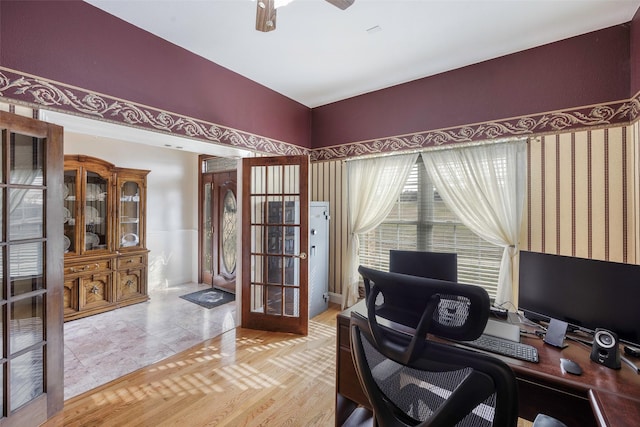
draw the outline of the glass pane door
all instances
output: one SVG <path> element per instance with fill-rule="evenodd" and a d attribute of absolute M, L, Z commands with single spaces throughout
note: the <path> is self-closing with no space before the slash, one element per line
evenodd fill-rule
<path fill-rule="evenodd" d="M 243 159 L 243 173 L 246 180 L 243 185 L 243 239 L 251 244 L 243 246 L 243 313 L 242 322 L 244 327 L 306 334 L 308 325 L 308 264 L 306 250 L 308 243 L 308 159 L 305 155 L 284 157 Z"/>
<path fill-rule="evenodd" d="M 226 277 L 235 277 L 236 270 L 237 256 L 237 203 L 235 194 L 233 190 L 227 189 L 222 197 L 222 211 L 220 217 L 221 242 L 220 243 L 220 273 Z"/>
<path fill-rule="evenodd" d="M 107 224 L 108 212 L 107 207 L 108 203 L 107 196 L 107 188 L 108 181 L 95 172 L 88 171 L 86 175 L 85 196 L 85 230 L 84 239 L 85 251 L 89 251 L 106 249 L 108 240 L 107 232 L 108 230 Z"/>
<path fill-rule="evenodd" d="M 76 219 L 78 215 L 78 210 L 79 204 L 77 203 L 78 199 L 77 192 L 77 170 L 66 170 L 64 173 L 64 180 L 63 193 L 64 205 L 63 210 L 64 232 L 63 241 L 64 239 L 64 253 L 75 253 L 77 250 L 77 246 Z"/>
<path fill-rule="evenodd" d="M 129 181 L 125 181 L 120 190 L 120 224 L 119 237 L 120 247 L 135 247 L 140 245 L 140 231 L 141 211 L 140 206 L 141 196 L 138 182 Z"/>
<path fill-rule="evenodd" d="M 70 218 L 63 213 L 63 166 L 62 127 L 0 111 L 0 352 L 0 425 L 40 425 L 63 408 L 63 348 L 61 298 L 63 283 L 63 223 Z"/>
<path fill-rule="evenodd" d="M 213 264 L 214 256 L 214 226 L 213 203 L 213 174 L 207 174 L 202 176 L 203 181 L 202 194 L 202 209 L 201 216 L 202 220 L 201 227 L 201 278 L 202 282 L 211 285 L 213 284 L 214 268 Z"/>
<path fill-rule="evenodd" d="M 8 326 L 9 340 L 4 342 L 9 348 L 3 352 L 8 359 L 9 370 L 1 370 L 9 375 L 8 383 L 10 388 L 7 402 L 9 412 L 19 408 L 33 400 L 44 393 L 44 360 L 45 342 L 44 329 L 45 321 L 44 314 L 45 276 L 44 207 L 45 191 L 43 179 L 44 149 L 44 139 L 11 133 L 9 139 L 11 160 L 9 174 L 8 196 L 7 200 L 9 209 L 8 228 L 8 244 L 3 249 L 8 251 L 8 304 L 4 307 L 8 312 Z"/>

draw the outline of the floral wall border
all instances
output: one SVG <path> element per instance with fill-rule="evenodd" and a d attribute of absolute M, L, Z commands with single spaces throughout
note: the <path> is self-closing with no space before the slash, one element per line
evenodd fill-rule
<path fill-rule="evenodd" d="M 441 145 L 499 139 L 522 136 L 544 135 L 585 128 L 606 127 L 618 124 L 629 124 L 640 118 L 640 93 L 632 99 L 579 108 L 572 110 L 552 112 L 514 118 L 409 134 L 335 146 L 312 150 L 311 161 L 328 161 L 408 150 L 415 150 Z"/>
<path fill-rule="evenodd" d="M 266 154 L 283 155 L 291 155 L 310 154 L 308 149 L 287 143 L 169 112 L 81 89 L 46 79 L 32 76 L 2 67 L 0 67 L 0 97 L 16 101 L 36 108 L 43 107 L 53 110 L 93 119 L 136 127 L 204 141 L 212 143 L 236 147 Z"/>
<path fill-rule="evenodd" d="M 426 131 L 311 150 L 287 143 L 123 100 L 8 69 L 0 66 L 0 97 L 38 108 L 43 107 L 53 110 L 103 121 L 126 125 L 243 149 L 270 155 L 309 155 L 312 162 L 339 160 L 347 158 L 426 148 L 432 146 L 523 136 L 541 135 L 585 128 L 602 127 L 633 122 L 640 118 L 640 92 L 632 99 L 573 109 L 539 114 L 436 130 Z"/>

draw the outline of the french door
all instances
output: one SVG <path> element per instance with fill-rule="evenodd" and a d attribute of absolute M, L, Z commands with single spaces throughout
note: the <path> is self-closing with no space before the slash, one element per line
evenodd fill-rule
<path fill-rule="evenodd" d="M 62 127 L 4 112 L 0 112 L 0 247 L 0 320 L 2 327 L 0 369 L 0 426 L 38 426 L 62 409 L 64 393 L 63 382 L 63 199 L 62 191 L 63 177 Z"/>
<path fill-rule="evenodd" d="M 242 250 L 242 326 L 247 328 L 295 333 L 306 335 L 308 330 L 308 261 L 306 252 L 308 245 L 308 178 L 309 158 L 304 155 L 303 156 L 243 158 L 242 229 L 243 242 Z"/>

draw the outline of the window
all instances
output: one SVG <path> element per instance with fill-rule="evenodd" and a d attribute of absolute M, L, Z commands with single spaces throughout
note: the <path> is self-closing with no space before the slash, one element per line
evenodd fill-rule
<path fill-rule="evenodd" d="M 496 296 L 498 277 L 503 249 L 480 238 L 461 223 L 459 219 L 448 209 L 430 181 L 420 158 L 418 158 L 393 209 L 384 222 L 371 232 L 360 235 L 360 263 L 373 268 L 388 271 L 389 265 L 389 249 L 446 252 L 454 252 L 458 254 L 458 282 L 481 285 L 487 290 L 492 299 Z"/>

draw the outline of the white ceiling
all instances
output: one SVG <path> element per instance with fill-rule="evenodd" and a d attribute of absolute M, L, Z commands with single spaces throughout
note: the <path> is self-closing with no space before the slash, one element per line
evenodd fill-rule
<path fill-rule="evenodd" d="M 298 0 L 277 10 L 277 30 L 265 34 L 255 30 L 255 0 L 85 0 L 90 3 L 120 18 L 276 91 L 309 107 L 314 107 L 486 60 L 566 38 L 630 21 L 640 5 L 640 0 L 358 0 L 348 9 L 343 11 L 322 0 Z M 381 31 L 366 31 L 378 25 Z"/>

